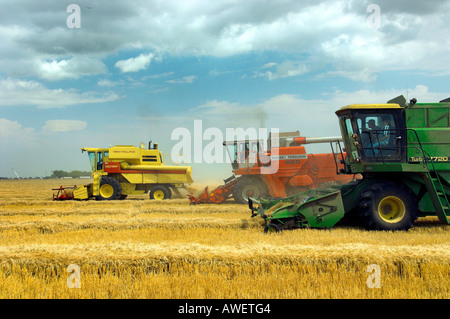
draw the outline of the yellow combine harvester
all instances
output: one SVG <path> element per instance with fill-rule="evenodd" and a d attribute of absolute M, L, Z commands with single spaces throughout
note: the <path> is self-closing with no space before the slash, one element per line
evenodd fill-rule
<path fill-rule="evenodd" d="M 192 174 L 192 168 L 188 166 L 166 166 L 163 161 L 162 153 L 158 148 L 158 144 L 154 143 L 153 148 L 151 148 L 151 141 L 147 150 L 142 142 L 139 147 L 128 145 L 120 145 L 108 148 L 82 148 L 82 152 L 87 152 L 88 154 L 92 171 L 93 182 L 89 184 L 76 187 L 72 187 L 74 193 L 66 191 L 71 187 L 59 187 L 57 194 L 52 195 L 54 200 L 75 199 L 84 199 L 95 198 L 101 200 L 109 200 L 124 199 L 129 195 L 140 195 L 149 192 L 149 198 L 158 200 L 167 199 L 172 197 L 172 189 L 177 192 L 177 188 L 183 188 L 187 184 L 193 183 Z"/>

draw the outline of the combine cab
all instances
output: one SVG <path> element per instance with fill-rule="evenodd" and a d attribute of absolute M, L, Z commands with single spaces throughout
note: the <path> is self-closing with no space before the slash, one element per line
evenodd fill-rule
<path fill-rule="evenodd" d="M 108 148 L 82 148 L 82 152 L 87 152 L 89 157 L 92 171 L 93 183 L 76 187 L 60 187 L 57 194 L 54 194 L 54 200 L 75 199 L 84 199 L 95 198 L 99 200 L 113 200 L 124 199 L 129 195 L 140 195 L 148 192 L 150 199 L 154 199 L 158 200 L 167 199 L 172 197 L 172 192 L 193 182 L 191 172 L 191 167 L 187 166 L 166 166 L 163 161 L 163 156 L 156 143 L 155 143 L 152 149 L 149 142 L 149 148 L 145 150 L 145 146 L 142 142 L 140 147 L 125 145 L 121 145 Z M 68 195 L 68 190 L 73 191 L 73 195 Z"/>
<path fill-rule="evenodd" d="M 384 104 L 361 104 L 345 106 L 336 112 L 339 122 L 345 148 L 348 154 L 345 158 L 345 166 L 340 173 L 348 175 L 361 174 L 363 179 L 330 189 L 316 189 L 278 200 L 253 197 L 249 199 L 249 206 L 253 216 L 259 215 L 265 220 L 265 231 L 275 231 L 307 227 L 327 228 L 332 227 L 345 216 L 355 218 L 368 229 L 385 230 L 406 230 L 412 227 L 417 217 L 437 216 L 442 223 L 447 224 L 450 211 L 450 118 L 449 114 L 450 106 L 448 99 L 437 103 L 416 103 L 415 98 L 407 105 L 404 97 L 400 96 Z"/>

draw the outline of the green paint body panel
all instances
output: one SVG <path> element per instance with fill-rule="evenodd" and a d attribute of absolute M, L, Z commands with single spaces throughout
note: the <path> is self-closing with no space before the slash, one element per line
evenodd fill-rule
<path fill-rule="evenodd" d="M 264 218 L 266 225 L 270 227 L 270 224 L 275 222 L 278 224 L 287 226 L 287 228 L 301 228 L 307 226 L 317 228 L 328 228 L 332 227 L 344 216 L 345 212 L 340 191 L 336 190 L 331 192 L 327 191 L 322 192 L 319 190 L 311 190 L 281 200 L 261 199 L 257 200 L 251 198 L 249 202 L 252 209 L 254 203 L 258 203 L 258 213 Z M 277 204 L 282 206 L 276 209 L 268 216 L 265 212 Z"/>

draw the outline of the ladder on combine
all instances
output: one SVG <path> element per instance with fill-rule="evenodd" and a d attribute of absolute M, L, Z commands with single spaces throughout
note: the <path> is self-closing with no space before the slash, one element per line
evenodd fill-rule
<path fill-rule="evenodd" d="M 447 216 L 450 215 L 450 203 L 445 190 L 438 173 L 432 161 L 424 157 L 427 168 L 427 174 L 428 180 L 426 184 L 429 193 L 438 217 L 441 222 L 448 224 L 450 224 Z"/>
<path fill-rule="evenodd" d="M 430 195 L 431 200 L 435 209 L 437 216 L 441 222 L 446 224 L 450 224 L 447 216 L 450 215 L 450 202 L 443 184 L 430 155 L 423 148 L 420 141 L 416 131 L 414 130 L 406 130 L 413 132 L 414 136 L 417 141 L 419 145 L 419 150 L 421 151 L 424 165 L 426 169 L 426 177 L 425 182 L 427 190 Z"/>

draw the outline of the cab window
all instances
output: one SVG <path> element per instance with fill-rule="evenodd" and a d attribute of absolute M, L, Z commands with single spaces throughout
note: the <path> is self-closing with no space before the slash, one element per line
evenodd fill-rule
<path fill-rule="evenodd" d="M 238 163 L 246 163 L 248 155 L 249 146 L 248 142 L 243 142 L 239 143 L 238 161 Z"/>
<path fill-rule="evenodd" d="M 347 132 L 348 136 L 352 136 L 353 132 L 353 130 L 351 120 L 350 118 L 347 118 L 345 121 Z"/>
<path fill-rule="evenodd" d="M 383 158 L 383 160 L 389 159 L 393 160 L 397 158 L 400 159 L 401 150 L 400 145 L 397 145 L 397 137 L 402 134 L 396 127 L 396 122 L 393 114 L 389 113 L 363 113 L 357 115 L 356 122 L 358 129 L 358 133 L 360 136 L 360 142 L 362 149 L 362 156 L 365 156 L 368 160 L 372 158 L 378 162 L 378 158 Z"/>
<path fill-rule="evenodd" d="M 98 152 L 97 155 L 97 170 L 103 170 L 103 152 Z"/>
<path fill-rule="evenodd" d="M 96 159 L 95 152 L 88 152 L 89 160 L 91 168 L 91 170 L 93 173 L 96 169 Z"/>

